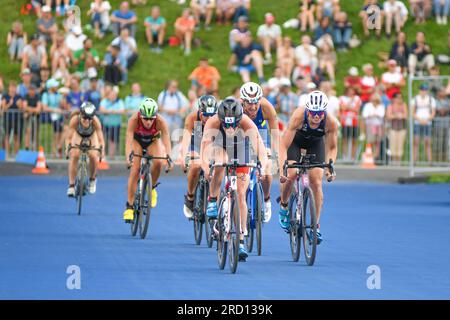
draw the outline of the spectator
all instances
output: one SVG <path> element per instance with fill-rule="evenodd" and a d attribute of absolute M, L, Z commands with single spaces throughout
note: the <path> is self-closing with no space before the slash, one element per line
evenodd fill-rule
<path fill-rule="evenodd" d="M 120 53 L 120 47 L 116 45 L 111 45 L 107 53 L 106 53 L 104 62 L 105 68 L 104 79 L 105 81 L 114 85 L 118 85 L 120 83 L 125 83 L 127 80 L 127 70 L 126 68 L 127 62 L 124 57 Z"/>
<path fill-rule="evenodd" d="M 282 34 L 281 27 L 277 24 L 275 24 L 275 18 L 272 13 L 265 13 L 265 23 L 259 26 L 257 32 L 257 36 L 259 40 L 263 47 L 265 56 L 264 64 L 271 64 L 272 62 L 271 48 L 276 50 L 281 46 L 282 38 Z"/>
<path fill-rule="evenodd" d="M 389 39 L 391 36 L 391 32 L 393 24 L 395 24 L 395 30 L 398 35 L 401 31 L 408 18 L 408 11 L 406 7 L 403 2 L 396 0 L 385 0 L 383 7 L 384 14 L 386 18 L 386 37 Z"/>
<path fill-rule="evenodd" d="M 182 114 L 184 114 L 188 107 L 188 100 L 182 92 L 178 88 L 178 82 L 175 80 L 169 80 L 166 85 L 166 89 L 159 94 L 158 99 L 159 113 L 165 118 L 168 123 L 170 131 L 171 132 L 178 128 L 182 128 Z"/>
<path fill-rule="evenodd" d="M 14 62 L 15 60 L 20 61 L 22 60 L 22 55 L 25 47 L 27 43 L 27 33 L 23 31 L 23 25 L 19 20 L 13 23 L 11 31 L 9 31 L 7 37 L 7 41 L 8 51 L 11 62 Z"/>
<path fill-rule="evenodd" d="M 281 68 L 280 67 L 276 67 L 274 71 L 273 77 L 269 79 L 267 83 L 270 89 L 274 91 L 277 94 L 282 84 L 283 83 L 287 83 L 288 80 L 290 84 L 290 81 L 288 77 L 283 76 L 283 73 Z"/>
<path fill-rule="evenodd" d="M 402 71 L 406 70 L 406 69 L 408 65 L 408 60 L 410 52 L 410 49 L 406 42 L 406 35 L 404 32 L 400 32 L 397 37 L 397 40 L 393 44 L 390 52 L 389 59 L 392 59 L 396 61 L 398 65 L 402 68 Z"/>
<path fill-rule="evenodd" d="M 393 95 L 400 92 L 402 87 L 405 86 L 405 80 L 401 72 L 399 67 L 397 67 L 397 62 L 394 60 L 388 60 L 388 68 L 387 72 L 383 73 L 381 80 L 386 90 L 386 93 L 389 99 L 392 99 Z"/>
<path fill-rule="evenodd" d="M 229 41 L 231 50 L 235 50 L 236 45 L 240 44 L 242 39 L 246 36 L 251 36 L 251 33 L 249 29 L 248 17 L 244 16 L 240 16 L 236 24 L 236 27 L 231 30 L 229 34 Z"/>
<path fill-rule="evenodd" d="M 90 5 L 90 9 L 87 13 L 91 18 L 91 24 L 95 31 L 95 37 L 101 39 L 102 39 L 109 28 L 111 22 L 109 13 L 111 9 L 111 5 L 110 5 L 109 1 L 99 0 L 93 0 Z"/>
<path fill-rule="evenodd" d="M 439 66 L 435 65 L 429 69 L 430 76 L 435 77 L 437 78 L 429 79 L 427 82 L 429 86 L 431 94 L 436 98 L 439 91 L 440 91 L 445 88 L 444 80 L 439 78 L 440 74 L 440 70 Z"/>
<path fill-rule="evenodd" d="M 421 84 L 419 94 L 415 96 L 411 102 L 413 115 L 414 119 L 414 161 L 418 161 L 418 156 L 419 146 L 422 139 L 423 139 L 425 146 L 426 153 L 428 162 L 431 163 L 432 159 L 431 148 L 431 125 L 436 113 L 436 101 L 429 93 L 429 87 L 427 83 Z"/>
<path fill-rule="evenodd" d="M 358 129 L 359 123 L 358 118 L 360 111 L 361 105 L 361 101 L 359 97 L 356 93 L 356 90 L 352 87 L 347 87 L 345 90 L 345 94 L 339 98 L 340 102 L 339 108 L 340 108 L 340 118 L 342 129 L 342 152 L 343 158 L 347 161 L 352 161 L 356 160 L 356 153 L 358 133 Z"/>
<path fill-rule="evenodd" d="M 432 5 L 431 0 L 410 0 L 410 2 L 412 14 L 415 18 L 415 24 L 423 24 L 425 23 L 427 18 L 431 15 Z"/>
<path fill-rule="evenodd" d="M 27 68 L 34 74 L 39 74 L 40 69 L 47 66 L 47 55 L 46 51 L 45 46 L 41 45 L 38 34 L 34 34 L 31 38 L 31 43 L 24 47 L 22 65 L 21 69 L 23 70 Z"/>
<path fill-rule="evenodd" d="M 55 0 L 54 2 L 47 0 L 47 5 L 50 7 L 53 2 L 54 6 L 56 13 L 57 16 L 63 16 L 65 12 L 69 9 L 71 0 Z"/>
<path fill-rule="evenodd" d="M 288 126 L 287 125 L 292 114 L 299 104 L 299 98 L 296 94 L 291 91 L 291 82 L 287 79 L 283 79 L 280 84 L 279 92 L 276 97 L 276 104 L 277 114 L 279 118 L 282 122 L 284 126 Z"/>
<path fill-rule="evenodd" d="M 43 6 L 42 9 L 42 17 L 37 20 L 36 24 L 37 28 L 37 32 L 44 43 L 52 43 L 54 40 L 56 36 L 58 29 L 58 27 L 55 20 L 52 16 L 50 7 L 48 6 Z"/>
<path fill-rule="evenodd" d="M 337 119 L 339 116 L 339 100 L 336 95 L 336 93 L 333 89 L 333 84 L 329 81 L 323 81 L 320 85 L 320 90 L 326 94 L 328 98 L 328 102 L 327 113 L 332 115 L 336 117 Z"/>
<path fill-rule="evenodd" d="M 418 73 L 419 75 L 423 74 L 423 69 L 428 70 L 435 65 L 434 57 L 431 51 L 431 47 L 425 42 L 425 34 L 422 32 L 418 32 L 416 36 L 416 41 L 411 46 L 410 54 L 408 59 L 409 71 L 410 75 L 415 75 L 418 68 Z"/>
<path fill-rule="evenodd" d="M 23 99 L 25 99 L 31 86 L 32 75 L 30 70 L 28 69 L 24 69 L 21 73 L 22 83 L 19 84 L 17 88 L 17 94 Z"/>
<path fill-rule="evenodd" d="M 335 39 L 335 44 L 338 51 L 346 51 L 349 47 L 349 43 L 351 39 L 352 35 L 352 23 L 348 19 L 347 13 L 341 11 L 341 12 L 337 13 L 336 16 L 333 27 Z"/>
<path fill-rule="evenodd" d="M 52 45 L 50 49 L 51 67 L 52 73 L 52 77 L 56 79 L 63 79 L 67 77 L 69 73 L 69 69 L 71 61 L 73 58 L 73 54 L 67 45 L 63 34 L 59 33 L 56 37 L 56 39 Z"/>
<path fill-rule="evenodd" d="M 450 100 L 447 95 L 445 89 L 446 88 L 441 88 L 438 92 L 436 98 L 436 117 L 445 117 L 450 116 Z"/>
<path fill-rule="evenodd" d="M 146 38 L 151 50 L 156 53 L 161 53 L 165 35 L 166 29 L 166 22 L 165 18 L 160 15 L 160 10 L 159 6 L 153 6 L 151 10 L 151 15 L 145 19 L 144 25 L 146 29 Z"/>
<path fill-rule="evenodd" d="M 365 0 L 365 4 L 359 14 L 362 21 L 363 31 L 366 38 L 370 36 L 370 30 L 375 29 L 377 39 L 380 39 L 384 14 L 381 4 L 379 4 L 378 0 Z"/>
<path fill-rule="evenodd" d="M 140 103 L 147 97 L 143 95 L 141 91 L 141 87 L 139 83 L 133 83 L 131 87 L 131 94 L 128 95 L 125 99 L 125 108 L 126 112 L 130 115 L 139 110 Z"/>
<path fill-rule="evenodd" d="M 4 140 L 3 142 L 7 155 L 10 151 L 10 137 L 12 131 L 13 137 L 13 154 L 15 155 L 19 150 L 22 136 L 23 128 L 23 116 L 22 112 L 23 108 L 22 101 L 23 101 L 19 94 L 17 94 L 17 85 L 15 82 L 11 81 L 8 87 L 8 93 L 3 94 L 1 102 L 2 111 L 5 112 L 4 121 L 3 120 Z"/>
<path fill-rule="evenodd" d="M 283 76 L 289 78 L 290 78 L 295 62 L 295 51 L 293 47 L 292 46 L 292 41 L 290 37 L 284 37 L 282 43 L 282 44 L 277 50 L 277 65 L 281 68 Z"/>
<path fill-rule="evenodd" d="M 191 8 L 196 21 L 196 24 L 199 29 L 200 25 L 202 16 L 205 20 L 205 24 L 204 26 L 206 30 L 210 30 L 210 26 L 215 6 L 215 0 L 191 0 L 190 5 Z"/>
<path fill-rule="evenodd" d="M 372 64 L 368 63 L 369 64 L 365 64 L 362 68 L 364 75 L 361 79 L 360 84 L 361 91 L 360 92 L 360 96 L 362 103 L 363 107 L 366 103 L 368 103 L 371 98 L 371 97 L 375 92 L 375 90 L 378 84 L 378 79 L 373 74 L 373 68 Z"/>
<path fill-rule="evenodd" d="M 63 26 L 65 33 L 67 33 L 71 31 L 73 27 L 77 26 L 81 28 L 81 21 L 80 16 L 79 16 L 75 7 L 70 7 L 66 10 L 66 14 L 67 18 L 65 18 L 63 22 Z"/>
<path fill-rule="evenodd" d="M 307 100 L 308 94 L 317 89 L 317 85 L 315 83 L 310 81 L 311 82 L 307 82 L 305 89 L 306 90 L 303 90 L 299 96 L 299 103 L 298 107 L 306 106 L 305 105 Z"/>
<path fill-rule="evenodd" d="M 116 152 L 120 144 L 120 132 L 122 121 L 122 115 L 125 110 L 123 100 L 118 97 L 118 89 L 113 89 L 109 91 L 108 96 L 101 101 L 100 106 L 100 111 L 103 115 L 103 121 L 105 136 L 108 142 L 108 154 L 110 158 L 115 157 Z"/>
<path fill-rule="evenodd" d="M 317 56 L 318 54 L 318 50 L 315 46 L 311 44 L 311 39 L 308 35 L 304 35 L 301 39 L 301 44 L 295 48 L 296 70 L 294 70 L 294 78 L 297 78 L 299 74 L 304 76 L 308 75 L 312 75 L 316 70 L 318 66 L 318 60 Z"/>
<path fill-rule="evenodd" d="M 448 17 L 450 9 L 450 0 L 433 0 L 434 2 L 434 10 L 437 24 L 447 25 Z"/>
<path fill-rule="evenodd" d="M 319 68 L 327 73 L 328 76 L 330 81 L 334 84 L 335 82 L 335 67 L 337 62 L 337 58 L 336 53 L 334 49 L 332 41 L 324 41 L 323 45 L 320 46 L 319 55 Z"/>
<path fill-rule="evenodd" d="M 335 14 L 336 13 L 340 11 L 340 7 L 339 0 L 317 0 L 317 20 L 320 21 L 325 17 L 332 19 Z"/>
<path fill-rule="evenodd" d="M 393 97 L 392 102 L 388 107 L 386 111 L 386 119 L 389 123 L 389 143 L 393 164 L 399 164 L 403 156 L 404 147 L 407 130 L 406 127 L 407 123 L 406 122 L 408 112 L 407 111 L 407 106 L 404 102 L 401 93 L 395 93 Z"/>
<path fill-rule="evenodd" d="M 101 91 L 101 86 L 99 85 L 99 81 L 97 77 L 91 77 L 89 83 L 89 87 L 84 93 L 84 101 L 87 102 L 91 102 L 95 107 L 98 112 L 100 105 L 100 103 L 102 98 Z"/>
<path fill-rule="evenodd" d="M 62 115 L 64 111 L 65 106 L 62 95 L 58 91 L 59 82 L 54 79 L 49 79 L 46 84 L 47 91 L 43 93 L 41 103 L 42 101 L 42 112 L 50 112 L 50 118 L 52 125 L 53 129 L 52 154 L 57 155 L 60 157 L 62 156 L 62 147 L 63 139 L 62 141 L 64 126 L 64 120 Z"/>
<path fill-rule="evenodd" d="M 191 89 L 195 91 L 197 96 L 208 94 L 218 95 L 219 83 L 221 78 L 219 72 L 216 67 L 210 66 L 207 58 L 200 59 L 198 67 L 196 67 L 188 77 L 192 84 Z"/>
<path fill-rule="evenodd" d="M 381 97 L 377 94 L 373 94 L 370 98 L 370 101 L 363 106 L 362 116 L 365 122 L 366 136 L 366 143 L 373 145 L 373 153 L 375 159 L 381 160 L 381 142 L 383 138 L 384 134 L 384 124 L 385 108 L 381 101 Z"/>
<path fill-rule="evenodd" d="M 45 68 L 41 68 L 40 72 L 38 77 L 32 78 L 32 83 L 35 84 L 38 88 L 39 93 L 41 96 L 42 98 L 43 93 L 47 91 L 46 83 L 51 77 L 50 69 L 47 67 L 43 67 Z"/>
<path fill-rule="evenodd" d="M 349 75 L 344 78 L 344 88 L 346 88 L 351 87 L 355 89 L 357 95 L 358 94 L 359 95 L 361 91 L 361 77 L 359 76 L 359 72 L 357 68 L 353 66 L 349 69 L 348 74 Z"/>
<path fill-rule="evenodd" d="M 261 86 L 263 95 L 272 105 L 276 107 L 277 103 L 277 99 L 276 101 L 277 95 L 279 93 L 277 93 L 271 89 L 269 85 L 267 83 L 263 83 Z"/>
<path fill-rule="evenodd" d="M 132 4 L 137 6 L 140 5 L 145 5 L 147 4 L 147 0 L 132 0 Z"/>
<path fill-rule="evenodd" d="M 249 17 L 249 9 L 250 11 L 251 4 L 250 0 L 232 0 L 235 10 L 234 11 L 234 17 L 233 22 L 235 23 L 238 21 L 239 17 L 244 16 Z"/>
<path fill-rule="evenodd" d="M 137 16 L 135 12 L 129 9 L 129 4 L 126 0 L 120 4 L 120 10 L 114 10 L 110 18 L 113 32 L 115 37 L 119 37 L 121 30 L 125 28 L 129 30 L 131 37 L 135 38 L 136 26 L 137 20 Z"/>
<path fill-rule="evenodd" d="M 263 70 L 263 59 L 261 54 L 260 47 L 256 45 L 253 41 L 251 36 L 244 36 L 242 40 L 241 39 L 241 44 L 237 45 L 233 51 L 228 63 L 228 69 L 237 71 L 241 76 L 243 83 L 250 81 L 250 77 L 251 73 L 256 71 L 260 83 L 265 82 Z M 238 65 L 237 67 L 233 67 L 237 61 Z"/>
<path fill-rule="evenodd" d="M 194 18 L 191 15 L 191 10 L 187 8 L 182 11 L 182 16 L 178 18 L 175 23 L 175 34 L 180 40 L 182 44 L 182 48 L 184 48 L 184 55 L 190 55 L 193 36 L 196 23 Z"/>
<path fill-rule="evenodd" d="M 96 49 L 93 48 L 92 40 L 88 38 L 84 41 L 83 49 L 79 50 L 74 53 L 74 64 L 77 68 L 77 72 L 78 72 L 84 76 L 87 76 L 88 70 L 94 70 L 90 72 L 97 74 L 97 67 L 100 61 L 99 55 Z"/>
<path fill-rule="evenodd" d="M 25 113 L 24 117 L 25 119 L 25 149 L 28 150 L 32 147 L 32 150 L 37 150 L 39 142 L 39 116 L 41 111 L 41 107 L 40 96 L 36 86 L 32 84 L 29 88 L 28 92 L 23 100 L 23 110 Z"/>
<path fill-rule="evenodd" d="M 314 30 L 314 42 L 317 46 L 317 41 L 323 37 L 325 35 L 333 36 L 333 31 L 331 26 L 330 25 L 330 18 L 326 17 L 324 17 L 321 21 L 320 19 L 320 23 Z"/>
<path fill-rule="evenodd" d="M 31 3 L 32 6 L 37 17 L 40 18 L 41 18 L 42 14 L 42 8 L 46 3 L 47 0 L 32 0 Z"/>
<path fill-rule="evenodd" d="M 120 37 L 115 38 L 111 43 L 111 46 L 120 46 L 120 54 L 126 62 L 126 69 L 129 70 L 133 67 L 136 62 L 138 58 L 138 49 L 136 41 L 133 37 L 131 37 L 128 29 L 125 28 L 120 31 Z"/>
<path fill-rule="evenodd" d="M 218 25 L 227 24 L 232 20 L 235 13 L 235 8 L 233 4 L 233 0 L 217 0 L 216 11 L 216 20 Z"/>
<path fill-rule="evenodd" d="M 82 31 L 81 27 L 77 26 L 75 26 L 69 34 L 67 34 L 65 41 L 66 45 L 72 52 L 73 53 L 79 50 L 83 49 L 84 43 L 84 42 L 87 38 L 87 37 Z"/>
<path fill-rule="evenodd" d="M 84 101 L 85 100 L 84 95 L 81 91 L 80 88 L 80 81 L 78 77 L 72 76 L 70 82 L 70 90 L 68 94 L 66 99 L 68 108 L 72 111 L 79 110 L 81 105 Z"/>
<path fill-rule="evenodd" d="M 4 87 L 3 78 L 1 74 L 0 75 L 0 102 L 4 91 Z M 1 102 L 0 105 L 1 106 Z M 1 111 L 1 107 L 0 108 Z"/>
<path fill-rule="evenodd" d="M 444 87 L 437 93 L 436 102 L 436 116 L 433 122 L 433 158 L 440 162 L 448 162 L 449 148 L 450 109 L 450 100 L 447 96 Z"/>
<path fill-rule="evenodd" d="M 315 25 L 314 16 L 314 15 L 316 8 L 316 1 L 314 0 L 301 0 L 300 3 L 300 12 L 298 16 L 298 20 L 300 21 L 301 31 L 306 33 L 307 29 L 309 23 L 310 30 L 313 30 Z"/>

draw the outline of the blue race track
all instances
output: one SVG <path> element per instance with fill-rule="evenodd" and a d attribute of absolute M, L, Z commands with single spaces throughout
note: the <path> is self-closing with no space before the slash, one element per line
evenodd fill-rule
<path fill-rule="evenodd" d="M 307 267 L 302 253 L 299 263 L 292 262 L 287 235 L 278 227 L 277 216 L 278 205 L 273 204 L 273 219 L 263 228 L 263 255 L 259 257 L 252 253 L 246 263 L 240 263 L 236 274 L 230 274 L 228 264 L 223 271 L 218 270 L 216 250 L 206 247 L 204 239 L 199 247 L 194 244 L 192 223 L 187 222 L 182 212 L 185 178 L 162 177 L 157 208 L 153 212 L 147 239 L 131 238 L 129 225 L 123 223 L 121 214 L 124 209 L 126 178 L 99 178 L 96 194 L 85 198 L 82 216 L 75 215 L 75 201 L 66 197 L 67 177 L 0 177 L 0 299 L 450 299 L 450 185 L 405 185 L 341 182 L 324 185 L 326 199 L 321 226 L 325 241 L 320 245 L 315 265 Z M 69 275 L 66 271 L 69 265 L 78 265 L 81 271 L 81 290 L 68 290 L 65 284 Z M 367 285 L 367 267 L 375 264 L 381 269 L 381 290 L 368 290 Z M 273 185 L 273 199 L 278 195 L 278 184 Z"/>

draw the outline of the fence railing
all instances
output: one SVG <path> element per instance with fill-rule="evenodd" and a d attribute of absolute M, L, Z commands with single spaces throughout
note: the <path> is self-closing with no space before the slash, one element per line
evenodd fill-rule
<path fill-rule="evenodd" d="M 355 126 L 345 127 L 340 127 L 338 147 L 338 163 L 360 164 L 368 143 L 372 146 L 374 160 L 377 165 L 408 165 L 410 150 L 414 143 L 414 139 L 419 140 L 418 155 L 415 165 L 422 166 L 450 166 L 450 116 L 444 117 L 436 117 L 431 123 L 431 162 L 428 156 L 424 137 L 412 135 L 413 141 L 409 138 L 408 131 L 410 127 L 408 122 L 403 130 L 393 130 L 386 119 L 380 124 L 375 124 L 359 116 Z M 6 150 L 7 158 L 13 160 L 18 149 L 38 150 L 39 146 L 43 146 L 48 160 L 64 159 L 65 143 L 68 131 L 69 112 L 30 114 L 15 109 L 5 111 L 0 113 L 0 133 L 1 149 Z M 123 161 L 125 157 L 125 138 L 128 115 L 104 115 L 99 115 L 102 122 L 105 141 L 105 154 L 108 161 Z M 174 145 L 178 144 L 182 135 L 179 129 L 171 134 Z"/>

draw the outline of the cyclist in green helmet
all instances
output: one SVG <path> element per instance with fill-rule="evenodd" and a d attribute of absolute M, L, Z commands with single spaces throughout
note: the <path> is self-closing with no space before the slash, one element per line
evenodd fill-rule
<path fill-rule="evenodd" d="M 155 100 L 146 97 L 141 103 L 138 112 L 131 116 L 128 122 L 126 137 L 125 151 L 127 166 L 130 167 L 130 174 L 128 182 L 128 194 L 126 206 L 123 217 L 126 222 L 131 222 L 133 219 L 133 210 L 134 196 L 139 173 L 140 161 L 133 161 L 130 157 L 131 153 L 142 154 L 143 149 L 146 149 L 148 154 L 157 157 L 165 157 L 171 154 L 171 147 L 169 127 L 166 121 L 158 112 L 158 106 Z M 155 188 L 163 166 L 166 164 L 164 160 L 154 160 L 151 168 L 152 182 L 153 187 L 152 192 L 152 207 L 155 207 L 157 203 L 157 193 Z"/>

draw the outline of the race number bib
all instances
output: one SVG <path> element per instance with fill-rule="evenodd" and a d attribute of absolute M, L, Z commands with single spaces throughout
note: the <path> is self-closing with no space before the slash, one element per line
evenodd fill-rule
<path fill-rule="evenodd" d="M 230 176 L 229 178 L 230 186 L 232 190 L 237 190 L 237 176 Z"/>

